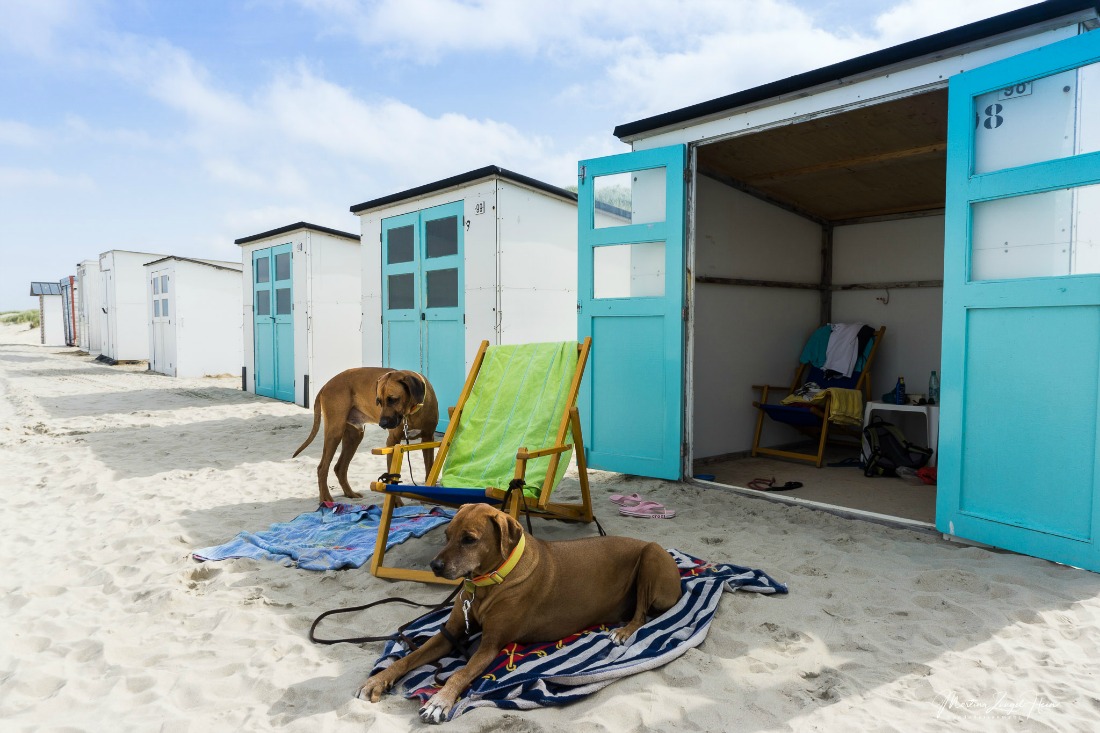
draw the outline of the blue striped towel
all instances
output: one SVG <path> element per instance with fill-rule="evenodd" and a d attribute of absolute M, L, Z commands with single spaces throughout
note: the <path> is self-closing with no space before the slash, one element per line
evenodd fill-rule
<path fill-rule="evenodd" d="M 595 626 L 556 642 L 522 645 L 513 643 L 504 648 L 479 679 L 468 688 L 450 711 L 449 719 L 476 707 L 491 706 L 507 709 L 524 709 L 569 703 L 585 697 L 624 676 L 662 666 L 703 642 L 723 591 L 741 590 L 766 594 L 786 594 L 788 588 L 761 571 L 733 565 L 709 563 L 674 549 L 668 549 L 680 568 L 683 596 L 677 605 L 661 616 L 649 621 L 623 646 L 615 646 L 609 639 L 610 626 Z M 417 698 L 423 703 L 438 691 L 437 679 L 444 681 L 467 661 L 454 655 L 440 659 L 440 669 L 428 664 L 413 670 L 402 679 L 406 698 Z M 403 632 L 421 643 L 439 631 L 452 611 L 448 607 L 428 613 Z M 390 641 L 371 672 L 372 676 L 410 652 L 400 641 Z M 476 648 L 480 633 L 470 638 L 470 653 Z"/>
<path fill-rule="evenodd" d="M 361 567 L 373 556 L 382 510 L 376 505 L 365 506 L 323 502 L 316 511 L 300 515 L 289 522 L 274 524 L 267 530 L 258 533 L 242 532 L 226 544 L 195 550 L 192 556 L 198 560 L 221 560 L 240 557 L 271 560 L 309 570 L 329 570 Z M 387 543 L 387 549 L 412 537 L 419 537 L 436 527 L 449 521 L 455 512 L 437 507 L 405 506 L 395 509 Z"/>

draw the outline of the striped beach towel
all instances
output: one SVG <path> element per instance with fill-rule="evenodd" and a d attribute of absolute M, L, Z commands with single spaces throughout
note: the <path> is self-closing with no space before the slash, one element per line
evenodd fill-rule
<path fill-rule="evenodd" d="M 523 645 L 513 643 L 504 648 L 482 675 L 464 693 L 448 714 L 450 719 L 476 707 L 491 706 L 507 709 L 524 709 L 569 703 L 581 699 L 622 677 L 662 666 L 703 642 L 723 592 L 737 590 L 767 594 L 786 594 L 788 588 L 761 571 L 733 565 L 709 563 L 673 549 L 668 550 L 680 567 L 683 596 L 676 606 L 646 624 L 622 647 L 611 643 L 608 632 L 614 627 L 596 626 L 556 642 Z M 441 659 L 439 669 L 429 664 L 410 671 L 403 679 L 404 697 L 418 699 L 423 703 L 438 691 L 440 684 L 467 662 L 456 655 Z M 419 643 L 438 632 L 450 614 L 449 607 L 426 614 L 403 632 Z M 400 641 L 390 641 L 370 673 L 377 673 L 411 651 Z M 470 654 L 481 637 L 478 633 L 470 639 Z"/>
<path fill-rule="evenodd" d="M 316 511 L 300 515 L 289 522 L 275 524 L 260 533 L 242 532 L 226 543 L 193 551 L 193 557 L 198 560 L 222 560 L 232 558 L 249 558 L 270 560 L 308 570 L 330 570 L 361 567 L 373 556 L 382 510 L 376 505 L 365 506 L 323 502 Z M 406 506 L 395 509 L 387 541 L 387 549 L 412 537 L 420 537 L 435 527 L 449 522 L 455 511 L 438 507 Z"/>

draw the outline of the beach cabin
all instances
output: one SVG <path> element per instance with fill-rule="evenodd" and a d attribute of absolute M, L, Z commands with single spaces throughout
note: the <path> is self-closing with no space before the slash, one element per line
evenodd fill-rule
<path fill-rule="evenodd" d="M 941 373 L 934 526 L 945 534 L 1100 571 L 1100 474 L 1097 467 L 1100 370 L 1100 37 L 1095 2 L 1053 0 L 782 80 L 619 126 L 614 132 L 633 152 L 579 162 L 579 334 L 595 340 L 582 408 L 591 467 L 676 480 L 701 472 L 720 477 L 722 461 L 743 458 L 751 449 L 757 414 L 753 385 L 789 384 L 809 333 L 822 323 L 886 325 L 870 394 L 883 395 L 903 375 L 913 392 L 924 392 L 932 369 Z M 601 190 L 614 185 L 631 188 L 630 224 L 602 228 L 593 215 Z M 622 265 L 656 259 L 661 267 L 632 273 L 629 291 L 605 296 L 604 284 L 622 278 Z M 853 507 L 842 495 L 829 503 Z M 773 433 L 776 444 L 795 439 Z"/>
<path fill-rule="evenodd" d="M 238 316 L 242 310 L 241 263 L 170 256 L 144 264 L 148 306 L 149 370 L 170 376 L 191 377 L 236 374 L 242 362 L 242 324 Z"/>
<path fill-rule="evenodd" d="M 64 311 L 60 284 L 53 282 L 31 282 L 30 287 L 30 295 L 37 297 L 40 317 L 40 344 L 50 346 L 65 346 Z"/>
<path fill-rule="evenodd" d="M 365 325 L 361 363 L 418 371 L 429 379 L 443 407 L 454 405 L 481 340 L 494 344 L 576 340 L 577 228 L 576 194 L 563 189 L 493 165 L 351 206 L 351 211 L 359 216 L 362 239 L 363 321 Z M 622 221 L 611 206 L 600 209 L 599 219 Z M 440 431 L 448 424 L 445 410 L 441 409 Z"/>
<path fill-rule="evenodd" d="M 63 320 L 65 343 L 69 346 L 76 346 L 78 341 L 76 309 L 76 281 L 75 276 L 68 276 L 61 279 L 59 283 L 62 298 Z"/>
<path fill-rule="evenodd" d="M 166 256 L 161 254 L 123 250 L 110 250 L 99 255 L 99 263 L 102 300 L 100 328 L 101 340 L 100 355 L 105 362 L 112 363 L 145 361 L 149 359 L 148 310 L 144 264 Z"/>
<path fill-rule="evenodd" d="M 99 354 L 101 347 L 102 308 L 105 307 L 102 302 L 102 285 L 98 259 L 81 261 L 76 267 L 76 291 L 78 347 L 89 354 Z"/>
<path fill-rule="evenodd" d="M 334 375 L 346 369 L 361 366 L 361 337 L 359 236 L 350 233 L 303 222 L 235 240 L 241 248 L 244 279 L 243 302 L 243 347 L 242 388 L 256 394 L 312 407 L 311 397 Z"/>

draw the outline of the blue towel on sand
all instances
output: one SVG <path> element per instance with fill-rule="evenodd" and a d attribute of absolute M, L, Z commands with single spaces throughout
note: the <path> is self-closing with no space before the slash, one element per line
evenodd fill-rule
<path fill-rule="evenodd" d="M 196 550 L 192 555 L 198 560 L 221 560 L 241 557 L 271 560 L 309 570 L 331 570 L 343 568 L 358 568 L 367 562 L 373 554 L 382 511 L 377 505 L 365 506 L 324 502 L 317 511 L 300 515 L 289 522 L 273 524 L 268 530 L 257 533 L 242 532 L 225 544 Z M 413 537 L 420 537 L 432 529 L 449 521 L 455 512 L 437 507 L 406 506 L 395 509 L 386 549 Z"/>
<path fill-rule="evenodd" d="M 669 550 L 681 571 L 683 595 L 677 606 L 647 623 L 623 646 L 615 646 L 608 637 L 609 626 L 593 627 L 557 642 L 522 645 L 513 643 L 505 647 L 451 709 L 449 719 L 476 707 L 491 706 L 507 709 L 525 709 L 574 702 L 627 675 L 656 668 L 675 659 L 704 640 L 723 592 L 737 590 L 769 594 L 787 594 L 787 587 L 758 570 L 726 564 L 712 564 L 675 550 Z M 467 660 L 449 655 L 440 660 L 440 668 L 430 665 L 411 670 L 403 679 L 404 696 L 425 702 L 439 690 L 434 679 L 445 680 Z M 403 630 L 404 634 L 420 643 L 439 631 L 452 611 L 448 607 L 428 613 Z M 410 652 L 400 641 L 389 641 L 370 674 L 374 674 Z M 471 655 L 480 639 L 480 633 L 470 637 Z"/>

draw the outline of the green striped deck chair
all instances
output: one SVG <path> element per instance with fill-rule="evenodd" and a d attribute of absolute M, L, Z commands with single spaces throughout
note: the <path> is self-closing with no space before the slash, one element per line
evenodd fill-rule
<path fill-rule="evenodd" d="M 373 449 L 374 454 L 391 455 L 389 476 L 399 476 L 406 452 L 438 447 L 437 456 L 424 486 L 379 482 L 371 483 L 371 489 L 385 494 L 377 542 L 370 569 L 377 577 L 449 583 L 429 571 L 384 566 L 385 546 L 393 510 L 400 505 L 399 499 L 455 507 L 470 503 L 492 503 L 518 519 L 519 513 L 573 521 L 593 522 L 592 508 L 576 401 L 591 342 L 587 337 L 584 342 L 547 343 L 493 346 L 483 340 L 441 441 Z M 575 451 L 582 497 L 579 503 L 551 502 L 552 491 L 563 476 Z"/>

